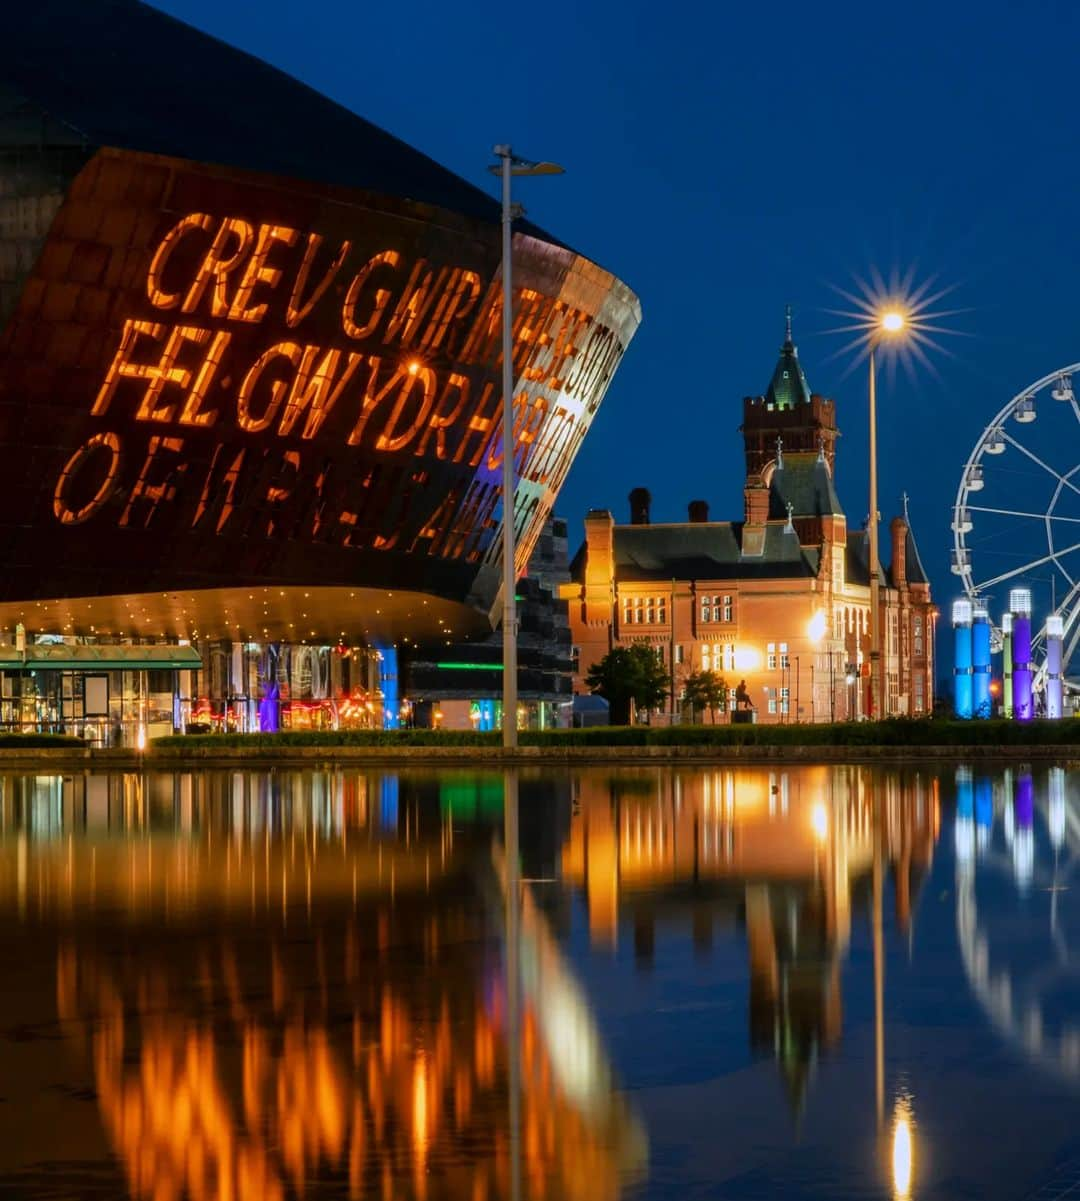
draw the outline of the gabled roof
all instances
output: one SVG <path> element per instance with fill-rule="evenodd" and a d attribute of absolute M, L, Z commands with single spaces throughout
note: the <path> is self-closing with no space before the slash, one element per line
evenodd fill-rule
<path fill-rule="evenodd" d="M 497 222 L 500 210 L 495 199 L 404 142 L 272 66 L 136 0 L 37 0 L 4 5 L 3 28 L 6 49 L 0 74 L 0 118 L 6 143 L 21 128 L 39 138 L 43 121 L 17 120 L 21 99 L 69 131 L 71 142 L 158 154 L 352 188 L 419 201 L 487 222 Z"/>
<path fill-rule="evenodd" d="M 787 519 L 787 504 L 791 504 L 793 517 L 819 517 L 829 515 L 843 516 L 844 512 L 837 496 L 827 462 L 819 453 L 791 453 L 784 451 L 772 475 L 770 481 L 770 502 L 769 515 L 771 519 Z"/>
<path fill-rule="evenodd" d="M 868 533 L 865 528 L 857 531 L 848 530 L 847 545 L 846 574 L 849 582 L 869 586 L 869 562 Z M 909 525 L 906 540 L 906 571 L 908 584 L 930 584 L 920 559 L 914 537 Z M 889 564 L 887 569 L 883 566 L 882 571 L 883 577 L 889 586 L 895 588 L 897 583 L 893 574 L 893 565 Z M 879 556 L 882 547 L 879 541 Z"/>
<path fill-rule="evenodd" d="M 909 523 L 906 539 L 906 568 L 907 580 L 909 584 L 929 584 L 929 580 L 920 558 L 913 531 Z"/>
<path fill-rule="evenodd" d="M 870 587 L 868 531 L 864 529 L 847 531 L 847 543 L 845 569 L 845 578 L 848 583 Z"/>
<path fill-rule="evenodd" d="M 806 377 L 798 360 L 797 351 L 792 339 L 791 314 L 789 305 L 786 316 L 785 338 L 780 351 L 780 356 L 765 396 L 766 402 L 778 409 L 788 409 L 799 403 L 809 404 L 811 393 Z"/>

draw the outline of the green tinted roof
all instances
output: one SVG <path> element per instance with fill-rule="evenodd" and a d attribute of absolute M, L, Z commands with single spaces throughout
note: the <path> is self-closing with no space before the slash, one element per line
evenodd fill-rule
<path fill-rule="evenodd" d="M 24 670 L 82 670 L 86 671 L 131 670 L 160 670 L 201 669 L 201 657 L 193 647 L 173 645 L 145 645 L 139 646 L 107 645 L 85 646 L 87 645 L 45 644 L 28 644 L 24 653 L 11 646 L 0 647 L 0 670 L 13 671 Z"/>
<path fill-rule="evenodd" d="M 809 403 L 811 394 L 808 383 L 797 356 L 797 351 L 792 338 L 790 305 L 786 315 L 785 339 L 780 351 L 780 356 L 765 396 L 766 402 L 780 410 L 792 408 L 797 403 Z"/>

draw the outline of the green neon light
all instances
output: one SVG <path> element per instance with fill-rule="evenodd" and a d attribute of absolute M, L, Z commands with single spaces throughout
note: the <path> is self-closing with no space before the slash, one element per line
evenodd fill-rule
<path fill-rule="evenodd" d="M 435 665 L 437 669 L 444 670 L 501 670 L 504 664 L 500 663 L 479 663 L 457 662 L 437 662 Z"/>

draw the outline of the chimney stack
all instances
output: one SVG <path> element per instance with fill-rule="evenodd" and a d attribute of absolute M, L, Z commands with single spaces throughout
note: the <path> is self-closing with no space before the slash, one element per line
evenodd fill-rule
<path fill-rule="evenodd" d="M 748 474 L 744 491 L 744 520 L 747 525 L 762 526 L 766 524 L 768 519 L 770 492 L 762 477 L 757 474 Z"/>
<path fill-rule="evenodd" d="M 584 578 L 584 618 L 587 623 L 609 622 L 611 618 L 611 602 L 614 577 L 614 518 L 608 510 L 592 509 L 587 512 L 584 524 L 585 528 L 586 552 Z"/>
<path fill-rule="evenodd" d="M 692 500 L 688 505 L 688 518 L 691 523 L 706 523 L 709 519 L 709 509 L 708 502 L 704 500 Z"/>
<path fill-rule="evenodd" d="M 894 518 L 890 525 L 892 548 L 891 568 L 894 586 L 899 586 L 907 583 L 906 566 L 906 542 L 908 530 L 907 522 L 900 516 Z"/>
<path fill-rule="evenodd" d="M 629 493 L 630 513 L 631 525 L 649 525 L 650 519 L 651 494 L 645 487 L 637 487 Z"/>

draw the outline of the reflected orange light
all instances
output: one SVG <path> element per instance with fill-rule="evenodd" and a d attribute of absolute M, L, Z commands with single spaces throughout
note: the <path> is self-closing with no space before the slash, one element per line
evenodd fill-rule
<path fill-rule="evenodd" d="M 913 1171 L 913 1157 L 912 1118 L 910 1101 L 905 1097 L 897 1098 L 894 1120 L 892 1147 L 892 1172 L 893 1194 L 895 1201 L 906 1201 L 910 1197 Z"/>
<path fill-rule="evenodd" d="M 816 838 L 822 842 L 827 838 L 829 822 L 826 806 L 822 802 L 818 802 L 813 805 L 811 813 L 811 824 Z"/>
<path fill-rule="evenodd" d="M 421 1171 L 426 1158 L 429 1138 L 428 1119 L 427 1076 L 427 1063 L 425 1053 L 421 1049 L 418 1053 L 414 1066 L 413 1079 L 413 1143 L 417 1158 L 417 1169 Z"/>

